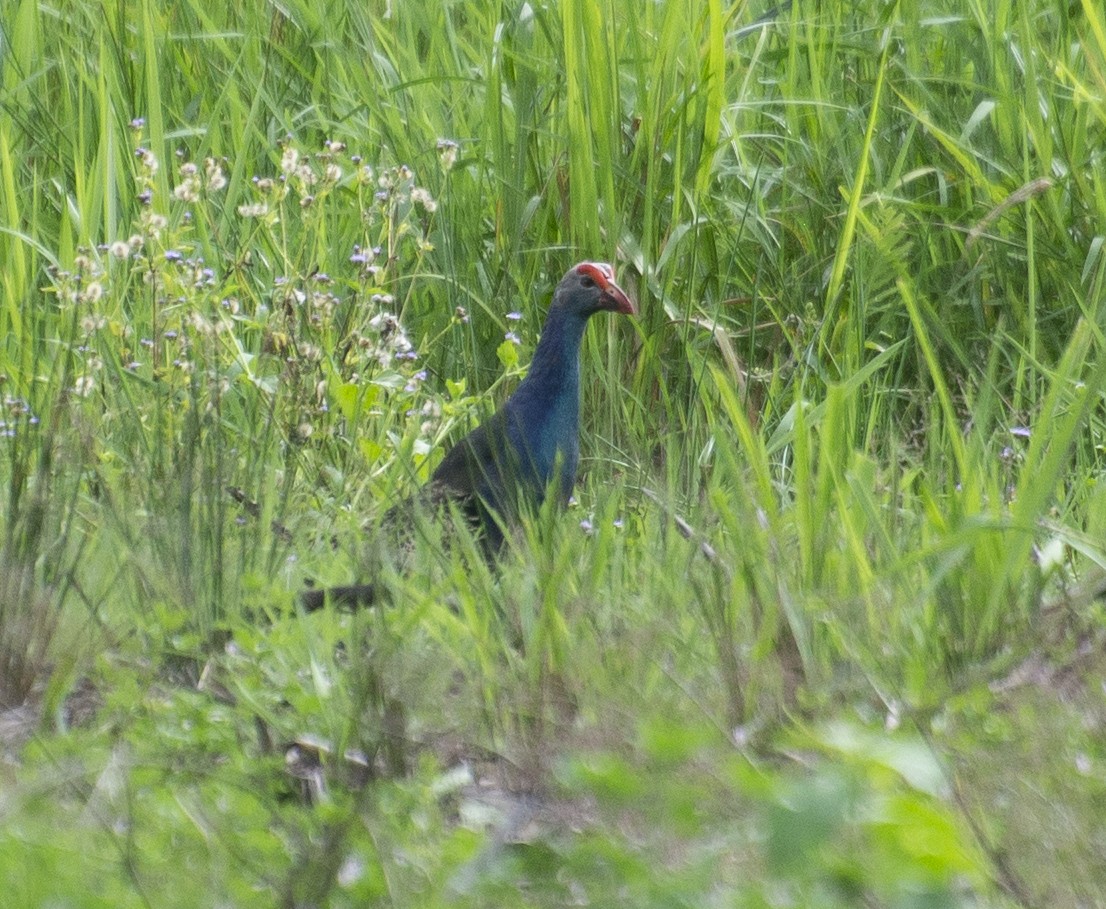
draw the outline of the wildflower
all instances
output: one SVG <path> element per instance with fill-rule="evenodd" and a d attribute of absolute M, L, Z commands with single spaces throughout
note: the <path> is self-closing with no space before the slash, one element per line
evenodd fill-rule
<path fill-rule="evenodd" d="M 189 314 L 186 318 L 188 324 L 198 335 L 209 335 L 214 333 L 214 327 L 211 322 L 199 313 L 194 312 Z"/>
<path fill-rule="evenodd" d="M 504 334 L 505 339 L 515 345 L 520 345 L 521 341 L 519 337 L 514 331 L 509 331 Z"/>
<path fill-rule="evenodd" d="M 304 162 L 295 170 L 294 176 L 306 187 L 313 186 L 317 181 L 317 176 L 311 169 L 308 163 Z"/>
<path fill-rule="evenodd" d="M 369 322 L 369 327 L 379 332 L 382 337 L 387 338 L 395 332 L 399 330 L 399 323 L 397 318 L 393 314 L 386 312 L 382 312 L 372 317 Z M 380 300 L 381 295 L 374 295 L 373 302 L 376 303 Z"/>
<path fill-rule="evenodd" d="M 155 236 L 167 228 L 168 224 L 167 218 L 163 215 L 147 210 L 142 213 L 140 221 L 143 225 L 147 233 Z"/>
<path fill-rule="evenodd" d="M 291 146 L 289 146 L 284 149 L 281 160 L 280 169 L 285 174 L 290 174 L 296 170 L 300 160 L 298 150 Z"/>
<path fill-rule="evenodd" d="M 522 313 L 515 311 L 513 311 L 506 314 L 506 319 L 509 321 L 516 322 L 522 320 Z"/>
<path fill-rule="evenodd" d="M 209 192 L 215 192 L 224 188 L 227 184 L 227 179 L 220 163 L 213 158 L 209 157 L 205 159 L 205 174 L 207 182 L 207 188 Z"/>
<path fill-rule="evenodd" d="M 268 214 L 269 210 L 267 204 L 260 202 L 255 203 L 239 205 L 237 210 L 239 215 L 245 218 L 261 218 Z"/>
<path fill-rule="evenodd" d="M 154 152 L 143 147 L 138 147 L 135 153 L 139 159 L 141 164 L 146 170 L 151 177 L 157 174 L 160 165 Z"/>
<path fill-rule="evenodd" d="M 95 385 L 94 379 L 88 375 L 84 375 L 77 378 L 76 382 L 73 388 L 73 393 L 80 397 L 87 397 L 91 392 Z"/>
<path fill-rule="evenodd" d="M 114 258 L 121 259 L 126 259 L 130 254 L 131 250 L 129 244 L 124 241 L 114 241 L 109 247 L 109 252 Z"/>
<path fill-rule="evenodd" d="M 437 204 L 428 191 L 420 187 L 414 187 L 411 191 L 410 196 L 413 203 L 419 205 L 428 213 L 436 212 Z"/>
<path fill-rule="evenodd" d="M 456 162 L 459 151 L 459 144 L 453 140 L 445 139 L 439 139 L 437 143 L 437 149 L 441 165 L 444 171 L 450 171 Z"/>
<path fill-rule="evenodd" d="M 200 184 L 195 163 L 187 162 L 181 166 L 180 172 L 183 179 L 173 190 L 173 198 L 186 203 L 193 203 L 199 198 Z"/>

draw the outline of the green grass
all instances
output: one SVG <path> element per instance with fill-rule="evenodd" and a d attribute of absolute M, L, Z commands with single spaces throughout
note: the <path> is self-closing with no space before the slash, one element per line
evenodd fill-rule
<path fill-rule="evenodd" d="M 0 478 L 5 520 L 0 545 L 0 872 L 20 905 L 644 905 L 1093 905 L 1106 899 L 1102 805 L 1104 492 L 1106 19 L 1096 3 L 826 3 L 783 10 L 715 2 L 506 4 L 11 2 L 0 8 Z M 391 571 L 374 542 L 383 511 L 425 479 L 447 446 L 509 395 L 527 365 L 554 283 L 581 258 L 611 260 L 640 305 L 637 320 L 594 319 L 584 346 L 583 475 L 568 513 L 537 515 L 494 573 L 464 535 L 447 546 L 426 526 L 407 571 Z M 396 607 L 357 615 L 297 615 L 293 600 L 306 579 L 342 584 L 373 571 Z"/>

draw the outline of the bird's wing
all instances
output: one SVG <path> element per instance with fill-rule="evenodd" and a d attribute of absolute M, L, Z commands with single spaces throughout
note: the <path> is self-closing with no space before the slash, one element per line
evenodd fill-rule
<path fill-rule="evenodd" d="M 513 463 L 517 460 L 506 429 L 508 417 L 507 410 L 500 410 L 453 446 L 431 476 L 430 486 L 436 498 L 457 500 L 462 503 L 466 500 L 482 499 L 493 507 L 504 502 Z"/>

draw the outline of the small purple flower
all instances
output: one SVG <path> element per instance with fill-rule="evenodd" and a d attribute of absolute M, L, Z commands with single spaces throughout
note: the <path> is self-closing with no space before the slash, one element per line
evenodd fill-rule
<path fill-rule="evenodd" d="M 590 535 L 593 533 L 593 526 L 590 520 L 585 518 L 586 519 L 581 520 L 579 525 L 581 529 L 585 534 Z"/>
<path fill-rule="evenodd" d="M 513 311 L 506 314 L 506 318 L 508 321 L 512 321 L 516 322 L 522 320 L 522 314 L 517 311 Z"/>
<path fill-rule="evenodd" d="M 130 129 L 137 131 L 143 129 L 146 122 L 144 117 L 136 117 L 131 120 L 129 124 Z"/>
<path fill-rule="evenodd" d="M 521 341 L 518 335 L 512 331 L 508 331 L 504 336 L 506 340 L 516 345 L 520 345 Z"/>
<path fill-rule="evenodd" d="M 1030 430 L 1028 427 L 1016 426 L 1010 429 L 1011 435 L 1021 438 L 1030 438 Z"/>
<path fill-rule="evenodd" d="M 171 249 L 165 251 L 164 256 L 167 261 L 174 262 L 178 262 L 183 259 L 183 255 L 177 250 Z"/>

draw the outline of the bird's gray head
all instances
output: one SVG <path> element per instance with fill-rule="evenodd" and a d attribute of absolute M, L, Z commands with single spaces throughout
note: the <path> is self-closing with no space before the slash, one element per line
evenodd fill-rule
<path fill-rule="evenodd" d="M 624 314 L 633 315 L 637 312 L 634 302 L 616 283 L 612 267 L 607 263 L 582 262 L 569 269 L 556 288 L 552 305 L 587 317 L 599 311 L 611 311 Z"/>

